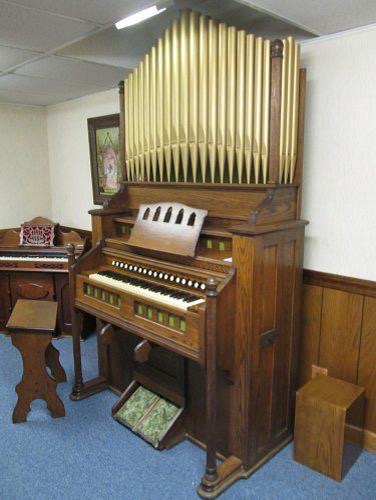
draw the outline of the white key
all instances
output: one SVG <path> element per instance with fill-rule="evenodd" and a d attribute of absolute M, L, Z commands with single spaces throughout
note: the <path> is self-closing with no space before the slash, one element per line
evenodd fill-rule
<path fill-rule="evenodd" d="M 114 288 L 127 292 L 131 294 L 135 294 L 142 297 L 146 299 L 151 299 L 160 303 L 170 305 L 174 307 L 184 311 L 188 309 L 189 307 L 205 302 L 204 298 L 193 301 L 189 303 L 185 302 L 181 299 L 178 299 L 164 295 L 160 293 L 156 292 L 133 285 L 129 283 L 120 282 L 112 278 L 94 273 L 94 274 L 89 275 L 90 280 L 109 285 Z"/>

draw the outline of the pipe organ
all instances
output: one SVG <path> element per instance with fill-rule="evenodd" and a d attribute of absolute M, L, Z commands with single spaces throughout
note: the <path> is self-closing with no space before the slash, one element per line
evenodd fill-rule
<path fill-rule="evenodd" d="M 130 181 L 163 182 L 241 183 L 267 183 L 270 179 L 270 116 L 271 92 L 271 42 L 196 13 L 185 11 L 180 20 L 175 20 L 124 83 L 124 111 L 128 126 L 125 130 L 126 179 Z M 283 41 L 281 77 L 281 110 L 279 122 L 278 182 L 293 183 L 297 154 L 299 65 L 300 49 L 291 36 Z"/>
<path fill-rule="evenodd" d="M 124 422 L 123 409 L 142 393 L 155 393 L 155 401 L 174 409 L 174 419 L 154 444 L 160 450 L 187 438 L 206 449 L 206 466 L 197 492 L 204 498 L 214 498 L 238 479 L 248 477 L 291 439 L 295 396 L 305 221 L 300 219 L 305 81 L 306 75 L 299 62 L 299 47 L 292 38 L 272 42 L 193 12 L 183 11 L 119 87 L 123 180 L 121 189 L 103 208 L 91 210 L 94 247 L 76 261 L 73 247 L 69 251 L 75 381 L 71 397 L 76 401 L 108 388 L 123 394 L 113 409 L 114 417 Z M 84 381 L 81 363 L 80 341 L 81 315 L 87 312 L 97 318 L 99 373 L 96 379 Z M 141 424 L 125 424 L 148 441 Z"/>

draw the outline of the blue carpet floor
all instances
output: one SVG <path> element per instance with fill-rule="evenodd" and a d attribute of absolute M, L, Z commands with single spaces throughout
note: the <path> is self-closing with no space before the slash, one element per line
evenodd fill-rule
<path fill-rule="evenodd" d="M 162 500 L 196 499 L 195 488 L 203 471 L 204 452 L 189 442 L 184 442 L 169 451 L 158 452 L 112 419 L 111 408 L 116 399 L 115 395 L 107 391 L 80 402 L 72 403 L 68 397 L 71 386 L 73 372 L 70 339 L 64 339 L 54 342 L 61 353 L 61 360 L 69 379 L 68 383 L 59 384 L 58 391 L 65 405 L 66 418 L 51 419 L 43 401 L 34 401 L 26 424 L 13 425 L 11 421 L 12 411 L 16 402 L 14 388 L 21 376 L 21 358 L 8 337 L 0 336 L 0 499 L 83 499 Z M 376 500 L 376 455 L 364 451 L 342 482 L 338 483 L 312 471 L 293 461 L 291 445 L 287 447 L 247 480 L 241 480 L 221 496 L 222 500 L 235 499 L 363 499 Z M 96 339 L 92 337 L 83 344 L 84 368 L 88 378 L 96 375 Z"/>

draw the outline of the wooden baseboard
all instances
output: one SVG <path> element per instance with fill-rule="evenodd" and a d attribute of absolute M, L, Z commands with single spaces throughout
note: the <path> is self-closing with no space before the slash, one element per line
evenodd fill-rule
<path fill-rule="evenodd" d="M 363 449 L 371 452 L 376 453 L 376 433 L 370 431 L 366 429 L 363 430 L 358 427 L 347 425 L 346 428 L 346 433 L 351 442 L 358 443 L 362 441 L 362 445 Z M 363 436 L 360 435 L 363 434 Z"/>
<path fill-rule="evenodd" d="M 364 430 L 363 443 L 363 448 L 371 452 L 376 453 L 376 433 L 372 432 L 368 430 Z"/>
<path fill-rule="evenodd" d="M 340 290 L 341 291 L 363 295 L 371 297 L 376 297 L 376 282 L 374 281 L 360 279 L 327 273 L 310 270 L 305 269 L 303 275 L 304 283 L 306 284 L 313 285 Z"/>

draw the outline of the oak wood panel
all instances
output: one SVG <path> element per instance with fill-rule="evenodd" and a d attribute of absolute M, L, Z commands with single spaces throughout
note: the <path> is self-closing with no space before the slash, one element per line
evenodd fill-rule
<path fill-rule="evenodd" d="M 365 421 L 365 428 L 376 434 L 376 298 L 365 297 L 362 331 L 360 350 L 358 377 L 358 384 L 365 387 L 367 403 Z"/>
<path fill-rule="evenodd" d="M 330 375 L 349 382 L 356 383 L 359 352 L 360 335 L 362 318 L 363 302 L 364 298 L 362 296 L 330 289 L 324 289 L 323 296 L 321 335 L 319 362 L 320 366 L 328 368 Z"/>
<path fill-rule="evenodd" d="M 318 365 L 319 361 L 320 336 L 321 326 L 321 318 L 323 295 L 323 288 L 318 286 L 306 285 L 303 288 L 302 321 L 302 334 L 300 348 L 299 377 L 299 387 L 311 379 L 312 364 Z"/>
<path fill-rule="evenodd" d="M 224 187 L 220 185 L 201 185 L 198 190 L 197 185 L 164 184 L 160 183 L 154 184 L 143 183 L 142 187 L 135 183 L 127 183 L 127 200 L 130 210 L 138 209 L 139 205 L 143 203 L 160 203 L 178 199 L 182 203 L 194 207 L 208 210 L 210 216 L 214 216 L 227 218 L 246 217 L 266 198 L 266 189 L 276 191 L 267 209 L 258 217 L 267 223 L 295 219 L 296 185 L 279 186 L 277 190 L 272 184 L 264 186 L 261 190 L 258 185 L 246 186 L 232 186 L 226 185 L 226 191 L 223 191 Z M 219 195 L 223 192 L 224 196 Z"/>

